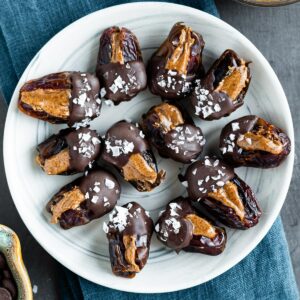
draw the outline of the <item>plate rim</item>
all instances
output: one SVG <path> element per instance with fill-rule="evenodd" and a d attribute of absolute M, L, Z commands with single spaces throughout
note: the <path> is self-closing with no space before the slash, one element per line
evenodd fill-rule
<path fill-rule="evenodd" d="M 273 69 L 267 60 L 252 42 L 239 31 L 224 21 L 203 11 L 183 5 L 165 2 L 136 2 L 112 6 L 107 8 L 101 9 L 82 17 L 65 27 L 50 39 L 37 53 L 28 65 L 20 78 L 12 96 L 11 100 L 16 98 L 19 92 L 19 87 L 22 83 L 22 79 L 43 50 L 50 42 L 52 43 L 69 29 L 70 27 L 85 21 L 95 15 L 100 14 L 113 14 L 114 12 L 126 7 L 145 9 L 150 6 L 157 6 L 157 9 L 164 9 L 167 7 L 185 13 L 204 18 L 209 18 L 218 23 L 224 28 L 231 30 L 234 34 L 238 34 L 248 48 L 250 47 L 260 58 L 264 63 L 264 67 L 275 82 L 276 87 L 281 94 L 283 102 L 285 102 L 288 114 L 285 117 L 291 142 L 292 149 L 288 159 L 286 160 L 288 164 L 286 173 L 285 184 L 281 191 L 280 204 L 276 206 L 273 216 L 269 217 L 264 226 L 247 249 L 231 259 L 229 263 L 224 262 L 224 265 L 217 271 L 212 271 L 210 275 L 201 280 L 194 280 L 186 281 L 179 286 L 174 287 L 165 290 L 151 286 L 151 290 L 141 290 L 129 287 L 125 289 L 113 286 L 113 281 L 99 282 L 102 280 L 97 280 L 75 264 L 66 263 L 62 258 L 58 257 L 52 247 L 47 245 L 47 240 L 43 239 L 39 234 L 39 230 L 35 229 L 30 223 L 28 218 L 25 214 L 21 214 L 20 203 L 15 199 L 19 198 L 13 180 L 12 163 L 13 159 L 10 154 L 9 143 L 10 139 L 9 132 L 9 126 L 12 120 L 14 106 L 12 100 L 10 103 L 5 122 L 3 145 L 3 152 L 5 172 L 10 192 L 14 203 L 22 220 L 29 231 L 38 243 L 55 259 L 60 263 L 73 272 L 84 278 L 97 284 L 123 291 L 137 293 L 161 293 L 177 291 L 196 286 L 217 277 L 233 267 L 248 255 L 258 245 L 268 232 L 278 216 L 286 198 L 287 193 L 289 189 L 294 165 L 294 128 L 291 113 L 288 102 L 283 89 L 279 80 Z"/>

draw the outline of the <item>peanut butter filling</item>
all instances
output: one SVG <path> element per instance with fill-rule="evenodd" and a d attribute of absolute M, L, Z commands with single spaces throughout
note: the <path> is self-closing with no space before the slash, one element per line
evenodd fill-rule
<path fill-rule="evenodd" d="M 168 132 L 173 129 L 177 126 L 183 124 L 184 122 L 182 115 L 179 109 L 176 107 L 167 103 L 164 103 L 154 108 L 155 113 L 158 115 L 160 122 L 159 124 L 154 124 L 158 127 L 163 127 L 164 132 Z"/>
<path fill-rule="evenodd" d="M 229 181 L 223 187 L 214 192 L 212 192 L 208 193 L 208 196 L 216 200 L 233 209 L 242 221 L 243 220 L 245 215 L 244 206 L 239 196 L 237 186 L 233 183 Z"/>
<path fill-rule="evenodd" d="M 236 100 L 236 99 L 244 88 L 245 88 L 248 81 L 249 81 L 248 76 L 248 67 L 244 64 L 246 63 L 242 61 L 242 65 L 238 67 L 233 67 L 229 68 L 229 75 L 228 75 L 221 81 L 216 89 L 216 91 L 226 93 L 232 100 Z"/>
<path fill-rule="evenodd" d="M 135 181 L 148 182 L 152 184 L 156 182 L 157 177 L 157 173 L 151 168 L 141 154 L 137 153 L 131 155 L 127 163 L 122 169 L 125 180 L 130 181 Z"/>
<path fill-rule="evenodd" d="M 122 49 L 122 43 L 121 45 L 122 38 L 122 33 L 120 32 L 115 32 L 112 34 L 111 41 L 111 52 L 112 50 L 111 58 L 111 62 L 113 63 L 117 63 L 124 64 L 124 59 Z"/>
<path fill-rule="evenodd" d="M 200 235 L 205 236 L 209 238 L 213 238 L 216 236 L 216 232 L 213 226 L 208 222 L 204 219 L 194 214 L 190 214 L 186 216 L 185 219 L 190 220 L 193 225 L 193 234 L 196 235 Z"/>
<path fill-rule="evenodd" d="M 51 223 L 55 224 L 63 213 L 69 209 L 73 209 L 73 210 L 77 209 L 82 202 L 86 200 L 83 194 L 79 189 L 78 187 L 74 187 L 73 189 L 63 194 L 63 198 L 58 202 L 54 205 L 51 206 L 51 210 L 52 214 Z"/>
<path fill-rule="evenodd" d="M 250 132 L 248 132 L 245 134 L 240 136 L 237 142 L 237 145 L 243 149 L 249 151 L 253 151 L 257 150 L 264 151 L 277 155 L 281 153 L 283 150 L 283 146 L 281 142 L 270 139 L 263 136 L 262 135 Z"/>
<path fill-rule="evenodd" d="M 23 91 L 21 94 L 21 102 L 22 102 L 28 105 L 35 111 L 44 112 L 52 116 L 57 117 L 63 119 L 67 119 L 70 113 L 69 109 L 70 95 L 71 91 L 68 89 L 59 90 L 61 89 L 37 89 L 32 91 Z"/>
<path fill-rule="evenodd" d="M 169 70 L 176 70 L 179 74 L 186 75 L 191 52 L 191 47 L 194 43 L 195 41 L 192 37 L 192 31 L 190 27 L 186 27 L 181 30 L 181 32 L 178 44 L 171 56 L 167 61 L 165 68 Z"/>
<path fill-rule="evenodd" d="M 39 164 L 48 175 L 53 175 L 60 174 L 67 171 L 69 169 L 70 163 L 70 157 L 68 148 L 66 148 L 62 150 L 62 151 L 55 155 L 47 159 L 42 163 L 39 155 L 35 157 L 38 164 Z"/>
<path fill-rule="evenodd" d="M 136 255 L 136 249 L 137 251 L 136 244 L 136 238 L 135 236 L 125 235 L 123 237 L 123 243 L 125 247 L 125 258 L 127 262 L 130 266 L 128 270 L 126 271 L 131 272 L 140 272 L 140 270 L 139 266 L 135 263 Z"/>

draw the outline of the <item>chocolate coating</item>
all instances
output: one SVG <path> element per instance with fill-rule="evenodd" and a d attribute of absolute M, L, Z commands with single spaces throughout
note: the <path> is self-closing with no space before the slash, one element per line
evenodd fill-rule
<path fill-rule="evenodd" d="M 84 225 L 95 219 L 99 218 L 111 211 L 116 204 L 120 196 L 121 188 L 117 180 L 110 172 L 98 168 L 91 171 L 86 175 L 79 178 L 61 188 L 59 192 L 54 195 L 47 205 L 48 212 L 52 213 L 52 206 L 54 206 L 62 200 L 64 194 L 75 188 L 79 188 L 80 192 L 84 195 L 85 200 L 81 203 L 79 207 L 75 209 L 68 209 L 62 213 L 59 219 L 60 226 L 64 229 L 68 229 L 75 226 Z"/>
<path fill-rule="evenodd" d="M 153 188 L 158 185 L 160 181 L 164 176 L 164 172 L 162 171 L 158 172 L 155 158 L 145 137 L 142 131 L 138 127 L 131 123 L 124 121 L 120 121 L 115 124 L 106 132 L 105 139 L 105 147 L 103 151 L 101 156 L 103 160 L 115 166 L 123 176 L 126 181 L 128 179 L 124 177 L 124 168 L 129 161 L 132 155 L 136 154 L 140 154 L 147 165 L 149 167 L 157 174 L 157 180 L 151 184 Z M 144 191 L 143 184 L 139 178 L 136 178 L 136 180 L 128 180 L 140 191 Z M 138 168 L 143 166 L 135 166 Z"/>
<path fill-rule="evenodd" d="M 137 272 L 141 271 L 147 262 L 149 254 L 151 237 L 153 232 L 153 222 L 149 215 L 142 206 L 135 202 L 131 202 L 121 207 L 116 207 L 114 211 L 110 215 L 110 220 L 103 228 L 107 235 L 109 243 L 109 248 L 112 270 L 115 275 L 130 278 L 134 277 Z M 127 238 L 131 238 L 134 243 L 128 246 L 124 243 Z M 129 256 L 125 250 L 130 251 L 133 255 Z"/>
<path fill-rule="evenodd" d="M 186 181 L 188 194 L 192 201 L 198 201 L 197 206 L 201 211 L 207 211 L 226 226 L 238 229 L 246 229 L 254 226 L 258 223 L 261 213 L 257 200 L 251 188 L 234 173 L 234 170 L 223 162 L 215 158 L 204 157 L 204 160 L 195 162 L 189 166 L 184 176 L 182 176 L 181 181 Z"/>
<path fill-rule="evenodd" d="M 239 57 L 234 51 L 229 49 L 227 50 L 217 59 L 209 70 L 201 80 L 197 79 L 195 82 L 195 87 L 190 97 L 191 103 L 193 105 L 195 113 L 199 118 L 207 120 L 214 120 L 229 115 L 243 104 L 243 100 L 249 86 L 251 78 L 250 71 L 247 63 Z M 222 82 L 233 73 L 232 72 L 240 67 L 246 68 L 246 75 L 245 82 L 241 79 L 245 74 L 238 78 L 234 78 L 234 84 L 231 84 L 230 88 L 237 88 L 238 85 L 243 83 L 244 85 L 240 87 L 240 91 L 234 99 L 228 93 L 218 89 Z"/>
<path fill-rule="evenodd" d="M 161 96 L 164 99 L 172 100 L 181 99 L 190 93 L 193 80 L 200 74 L 202 74 L 204 69 L 202 65 L 202 52 L 205 44 L 201 35 L 182 23 L 176 23 L 172 28 L 168 36 L 158 49 L 152 56 L 147 66 L 148 84 L 150 90 L 153 94 Z M 172 56 L 179 45 L 180 38 L 182 33 L 185 32 L 184 36 L 188 35 L 187 31 L 190 31 L 191 37 L 194 40 L 192 44 L 183 46 L 184 49 L 182 55 L 188 55 L 187 60 L 187 64 L 183 73 L 167 68 L 168 61 Z M 184 63 L 179 61 L 178 60 L 178 68 L 184 68 L 179 65 Z"/>
<path fill-rule="evenodd" d="M 16 300 L 18 296 L 18 293 L 16 284 L 11 272 L 6 261 L 5 257 L 3 253 L 0 253 L 0 299 L 3 300 Z"/>
<path fill-rule="evenodd" d="M 200 128 L 194 125 L 193 121 L 189 117 L 185 118 L 187 113 L 181 109 L 183 108 L 172 104 L 164 103 L 153 107 L 145 114 L 144 114 L 140 123 L 142 128 L 151 144 L 158 150 L 159 154 L 163 157 L 174 159 L 176 161 L 184 163 L 190 163 L 200 155 L 203 149 L 203 145 L 205 144 L 205 139 Z M 176 114 L 182 120 L 172 120 Z M 160 117 L 161 113 L 163 117 Z"/>
<path fill-rule="evenodd" d="M 182 250 L 189 252 L 196 252 L 211 255 L 217 255 L 224 251 L 227 238 L 225 230 L 224 228 L 214 226 L 211 221 L 207 221 L 204 217 L 199 215 L 192 206 L 188 198 L 179 197 L 172 201 L 167 205 L 166 209 L 160 216 L 156 224 L 155 229 L 158 239 L 167 246 L 178 252 Z M 195 226 L 187 216 L 196 215 L 200 221 L 208 222 L 215 234 L 212 238 L 201 234 L 193 234 L 194 226 Z"/>
<path fill-rule="evenodd" d="M 101 36 L 99 49 L 96 73 L 100 81 L 102 87 L 101 92 L 101 97 L 111 100 L 116 104 L 118 104 L 123 101 L 129 101 L 141 91 L 145 89 L 147 85 L 147 79 L 145 67 L 143 61 L 139 44 L 137 38 L 130 30 L 114 26 L 105 30 Z"/>
<path fill-rule="evenodd" d="M 70 106 L 70 116 L 68 122 L 68 126 L 86 126 L 88 122 L 100 115 L 101 105 L 101 101 L 99 98 L 99 94 L 100 86 L 98 78 L 94 75 L 89 73 L 77 72 L 71 72 L 70 74 L 72 86 Z"/>
<path fill-rule="evenodd" d="M 269 168 L 276 167 L 281 164 L 286 157 L 290 153 L 291 147 L 291 143 L 289 138 L 281 129 L 254 115 L 248 115 L 234 120 L 226 125 L 222 130 L 220 137 L 220 144 L 219 146 L 224 160 L 235 167 L 242 166 L 252 167 Z M 247 150 L 239 147 L 238 140 L 243 137 L 247 133 L 252 133 L 256 134 L 260 131 L 261 138 L 266 137 L 269 141 L 276 142 L 275 146 L 282 145 L 282 151 L 277 154 L 261 150 Z M 252 145 L 253 141 L 248 138 L 249 141 Z"/>
<path fill-rule="evenodd" d="M 225 225 L 232 228 L 245 230 L 254 226 L 258 223 L 262 212 L 257 202 L 257 200 L 251 188 L 242 180 L 236 175 L 231 181 L 237 186 L 239 195 L 242 201 L 244 209 L 245 215 L 242 221 L 240 218 L 232 208 L 225 205 L 211 197 L 207 197 L 203 199 L 197 203 L 198 207 L 201 211 L 207 211 Z"/>
<path fill-rule="evenodd" d="M 76 130 L 73 128 L 61 129 L 58 134 L 53 135 L 37 146 L 38 156 L 39 162 L 43 167 L 46 160 L 56 155 L 62 151 L 67 148 L 69 152 L 69 166 L 66 172 L 54 174 L 67 175 L 83 172 L 96 160 L 100 153 L 101 147 L 101 141 L 96 131 L 88 128 L 80 128 Z"/>
<path fill-rule="evenodd" d="M 193 163 L 188 167 L 184 176 L 180 178 L 181 181 L 185 181 L 187 184 L 187 189 L 189 197 L 194 201 L 207 197 L 208 193 L 212 192 L 221 187 L 228 181 L 232 179 L 235 175 L 234 170 L 223 162 L 216 158 L 212 158 L 205 156 L 204 160 L 200 160 Z"/>
<path fill-rule="evenodd" d="M 30 116 L 52 123 L 66 123 L 70 126 L 86 126 L 89 121 L 100 115 L 101 103 L 100 99 L 98 97 L 100 87 L 98 78 L 91 73 L 75 72 L 60 72 L 46 75 L 37 79 L 31 80 L 25 83 L 20 90 L 18 105 L 18 108 L 24 113 Z M 50 91 L 54 94 L 63 92 L 69 98 L 67 106 L 63 116 L 51 114 L 42 108 L 36 108 L 28 104 L 22 100 L 23 95 L 30 92 L 43 93 L 44 90 L 47 95 Z M 52 109 L 57 109 L 59 112 L 61 103 L 57 103 L 57 107 L 52 107 Z"/>

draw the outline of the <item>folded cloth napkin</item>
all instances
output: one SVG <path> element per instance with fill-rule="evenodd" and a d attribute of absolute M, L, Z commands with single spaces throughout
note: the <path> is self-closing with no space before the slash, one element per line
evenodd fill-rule
<path fill-rule="evenodd" d="M 121 292 L 94 284 L 64 269 L 60 290 L 62 299 L 107 300 L 111 299 L 115 300 L 140 299 L 148 300 L 153 299 L 164 299 L 168 300 L 179 299 L 250 299 L 289 299 L 294 300 L 299 298 L 282 224 L 280 218 L 278 218 L 267 235 L 251 254 L 236 266 L 222 275 L 206 283 L 186 290 L 164 294 L 137 294 Z M 1 68 L 0 77 L 0 88 L 6 99 L 10 99 L 18 79 L 36 52 L 57 32 L 75 20 L 87 14 L 105 7 L 132 1 L 110 0 L 99 1 L 93 0 L 51 0 L 21 0 L 15 1 L 1 0 L 0 19 L 1 30 L 0 39 L 0 64 Z M 180 0 L 176 1 L 170 1 L 200 9 L 218 16 L 218 13 L 213 0 Z"/>

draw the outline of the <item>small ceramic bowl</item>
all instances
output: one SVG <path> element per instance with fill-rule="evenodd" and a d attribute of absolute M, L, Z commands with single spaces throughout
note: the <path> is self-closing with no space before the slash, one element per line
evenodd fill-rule
<path fill-rule="evenodd" d="M 4 254 L 5 258 L 6 258 L 7 264 L 10 269 L 14 279 L 17 286 L 18 294 L 18 300 L 31 300 L 33 299 L 31 283 L 27 272 L 23 262 L 20 242 L 18 237 L 14 231 L 9 228 L 5 226 L 0 224 L 0 252 Z"/>
<path fill-rule="evenodd" d="M 236 1 L 244 3 L 249 5 L 258 6 L 271 6 L 269 7 L 277 6 L 281 6 L 295 3 L 299 1 L 300 0 L 236 0 Z"/>

